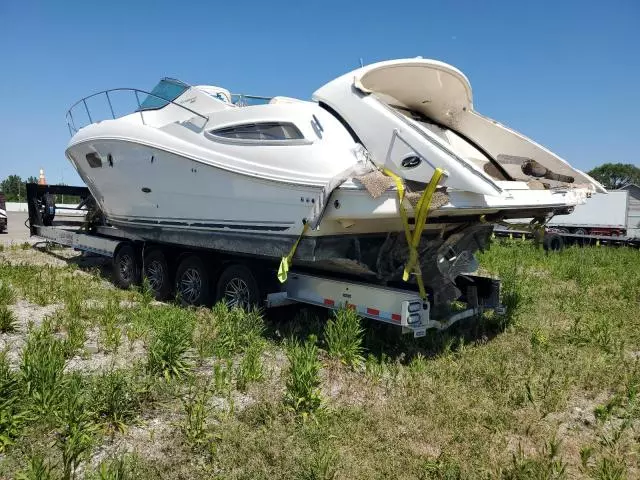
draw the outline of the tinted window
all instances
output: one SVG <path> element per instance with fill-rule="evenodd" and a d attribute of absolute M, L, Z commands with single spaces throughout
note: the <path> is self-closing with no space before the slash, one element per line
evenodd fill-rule
<path fill-rule="evenodd" d="M 178 80 L 168 78 L 164 78 L 155 86 L 151 92 L 152 95 L 148 95 L 141 104 L 139 111 L 140 110 L 152 110 L 161 108 L 167 105 L 169 102 L 174 100 L 187 90 L 189 86 Z"/>
<path fill-rule="evenodd" d="M 275 141 L 298 140 L 304 139 L 303 135 L 297 127 L 292 123 L 284 122 L 285 123 L 275 122 L 265 122 L 261 123 L 257 123 L 238 125 L 218 129 L 208 132 L 215 136 L 227 138 L 249 140 L 268 140 Z"/>

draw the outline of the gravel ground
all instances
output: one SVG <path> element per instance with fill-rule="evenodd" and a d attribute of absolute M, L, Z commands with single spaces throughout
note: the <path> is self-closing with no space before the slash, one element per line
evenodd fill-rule
<path fill-rule="evenodd" d="M 27 219 L 27 214 L 20 212 L 7 212 L 8 216 L 8 228 L 6 232 L 0 233 L 0 244 L 9 245 L 13 243 L 16 244 L 20 244 L 26 241 L 32 243 L 36 241 L 30 238 L 29 231 L 24 224 Z"/>

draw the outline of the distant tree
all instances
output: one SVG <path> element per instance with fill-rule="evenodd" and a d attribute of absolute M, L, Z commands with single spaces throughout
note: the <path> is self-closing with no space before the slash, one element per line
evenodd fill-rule
<path fill-rule="evenodd" d="M 33 176 L 29 176 L 27 180 L 26 179 L 26 183 L 38 183 L 39 180 L 38 177 Z"/>
<path fill-rule="evenodd" d="M 18 201 L 23 199 L 26 194 L 25 188 L 22 180 L 20 176 L 16 175 L 9 175 L 6 179 L 0 182 L 0 186 L 5 195 L 7 201 Z"/>
<path fill-rule="evenodd" d="M 629 184 L 640 184 L 640 168 L 632 164 L 610 163 L 606 163 L 589 171 L 588 174 L 605 186 L 607 189 L 618 189 Z"/>

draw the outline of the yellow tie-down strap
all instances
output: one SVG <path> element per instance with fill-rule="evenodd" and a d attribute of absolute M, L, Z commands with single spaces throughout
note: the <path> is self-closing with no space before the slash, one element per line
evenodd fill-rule
<path fill-rule="evenodd" d="M 309 227 L 309 223 L 307 221 L 304 226 L 302 231 L 295 242 L 287 256 L 282 257 L 280 265 L 278 271 L 277 275 L 280 282 L 282 283 L 286 282 L 288 274 L 289 269 L 292 262 L 293 257 L 298 246 L 302 238 L 307 231 Z"/>
<path fill-rule="evenodd" d="M 418 256 L 418 248 L 421 236 L 425 226 L 433 194 L 438 186 L 444 174 L 444 170 L 437 167 L 427 187 L 423 192 L 415 208 L 415 228 L 412 233 L 410 228 L 407 214 L 403 204 L 405 196 L 405 187 L 402 178 L 386 168 L 382 172 L 394 179 L 397 188 L 399 209 L 409 250 L 409 258 L 405 266 L 403 274 L 403 280 L 408 281 L 410 273 L 416 274 L 416 280 L 421 298 L 426 301 L 427 296 L 422 277 Z"/>
<path fill-rule="evenodd" d="M 403 204 L 405 196 L 405 187 L 402 178 L 386 168 L 382 172 L 395 180 L 398 197 L 399 210 L 409 248 L 409 259 L 405 267 L 403 275 L 403 280 L 408 281 L 410 273 L 415 273 L 418 287 L 421 298 L 425 301 L 427 297 L 420 269 L 418 258 L 418 248 L 421 236 L 427 219 L 432 197 L 444 174 L 444 170 L 437 167 L 427 187 L 423 192 L 415 208 L 415 230 L 411 231 L 407 214 Z M 288 272 L 295 252 L 302 238 L 309 228 L 309 223 L 305 223 L 302 231 L 295 242 L 287 256 L 282 257 L 277 276 L 281 283 L 287 282 Z"/>

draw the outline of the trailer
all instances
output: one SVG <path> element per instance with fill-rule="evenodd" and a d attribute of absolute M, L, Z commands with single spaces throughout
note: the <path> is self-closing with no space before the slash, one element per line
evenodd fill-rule
<path fill-rule="evenodd" d="M 586 235 L 579 233 L 570 233 L 553 229 L 545 229 L 540 236 L 530 230 L 524 230 L 517 228 L 509 228 L 502 225 L 496 225 L 493 232 L 494 236 L 504 238 L 541 241 L 544 249 L 548 251 L 559 251 L 570 245 L 587 246 L 624 246 L 634 248 L 640 248 L 640 238 L 634 238 L 611 235 Z"/>
<path fill-rule="evenodd" d="M 500 280 L 476 275 L 460 275 L 455 283 L 463 294 L 457 303 L 463 306 L 438 315 L 433 311 L 431 297 L 424 301 L 410 284 L 384 285 L 359 279 L 299 268 L 290 270 L 286 282 L 281 284 L 276 277 L 277 265 L 270 259 L 178 245 L 149 242 L 109 225 L 93 207 L 95 203 L 86 187 L 52 186 L 27 184 L 30 234 L 46 241 L 111 259 L 114 283 L 121 288 L 128 288 L 140 283 L 143 278 L 160 301 L 175 298 L 184 305 L 205 305 L 215 301 L 227 301 L 231 306 L 271 308 L 298 303 L 314 305 L 332 310 L 343 308 L 353 309 L 362 317 L 401 327 L 404 333 L 411 333 L 416 337 L 424 336 L 428 329 L 442 330 L 465 318 L 477 317 L 486 310 L 493 310 L 500 315 L 506 312 L 500 301 Z M 56 219 L 55 195 L 60 194 L 79 196 L 82 200 L 77 208 L 85 214 L 80 222 L 66 219 L 61 222 Z"/>
<path fill-rule="evenodd" d="M 547 224 L 548 231 L 561 234 L 574 234 L 582 236 L 600 236 L 625 237 L 627 232 L 628 200 L 629 195 L 626 190 L 610 191 L 606 194 L 595 194 L 583 204 L 576 206 L 573 212 L 567 215 L 554 216 Z"/>

